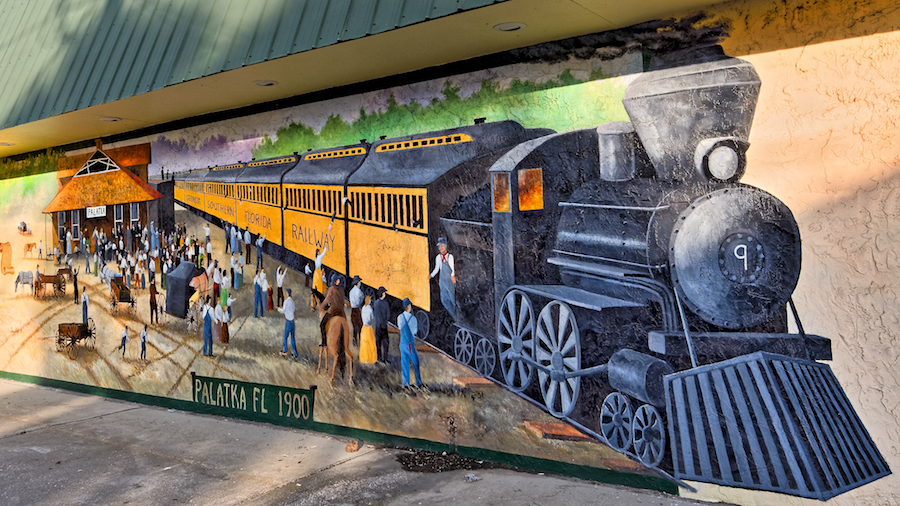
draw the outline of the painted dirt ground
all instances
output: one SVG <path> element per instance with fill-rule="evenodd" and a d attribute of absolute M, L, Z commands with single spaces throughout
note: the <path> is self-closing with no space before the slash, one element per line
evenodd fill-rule
<path fill-rule="evenodd" d="M 396 335 L 392 340 L 391 368 L 354 364 L 355 386 L 338 379 L 332 388 L 324 374 L 316 376 L 318 333 L 317 317 L 307 308 L 308 293 L 301 275 L 290 270 L 284 285 L 293 289 L 297 309 L 297 333 L 300 358 L 296 361 L 280 356 L 284 318 L 278 311 L 267 312 L 263 319 L 252 318 L 253 288 L 245 284 L 237 293 L 229 345 L 214 343 L 214 357 L 201 356 L 202 337 L 187 334 L 185 321 L 168 315 L 162 324 L 149 329 L 147 361 L 140 360 L 139 331 L 149 320 L 149 291 L 135 289 L 137 303 L 134 313 L 120 305 L 115 312 L 111 311 L 109 289 L 96 276 L 79 274 L 79 289 L 87 289 L 90 301 L 89 317 L 94 319 L 98 332 L 95 350 L 82 345 L 75 360 L 54 350 L 58 323 L 81 322 L 81 305 L 75 304 L 71 282 L 64 297 L 35 300 L 29 288 L 14 293 L 13 276 L 4 276 L 0 288 L 0 328 L 5 329 L 0 338 L 0 369 L 104 387 L 191 400 L 190 373 L 207 376 L 302 388 L 317 384 L 315 420 L 398 435 L 415 434 L 422 438 L 454 444 L 479 447 L 630 472 L 643 472 L 638 464 L 600 444 L 541 439 L 525 427 L 525 421 L 554 422 L 554 418 L 502 388 L 465 389 L 454 384 L 453 378 L 478 376 L 475 372 L 438 353 L 420 353 L 422 374 L 430 394 L 411 396 L 401 390 Z M 185 211 L 177 211 L 177 221 L 187 223 L 189 234 L 202 237 L 202 220 Z M 39 263 L 43 273 L 56 272 L 52 262 L 18 258 L 13 262 L 17 270 L 33 269 Z M 223 232 L 213 226 L 212 238 L 216 254 L 224 252 Z M 118 347 L 122 330 L 127 324 L 132 341 L 128 343 L 124 357 Z M 264 267 L 273 273 L 277 263 L 265 257 Z M 81 271 L 84 262 L 80 258 L 73 263 Z"/>

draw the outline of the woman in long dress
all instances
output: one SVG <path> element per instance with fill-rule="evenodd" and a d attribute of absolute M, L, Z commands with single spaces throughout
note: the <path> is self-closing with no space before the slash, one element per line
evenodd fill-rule
<path fill-rule="evenodd" d="M 373 327 L 374 317 L 374 312 L 371 303 L 371 296 L 366 296 L 364 305 L 361 310 L 361 314 L 363 325 L 360 336 L 360 342 L 359 359 L 362 364 L 374 364 L 377 360 L 377 352 Z"/>
<path fill-rule="evenodd" d="M 322 264 L 324 257 L 327 252 L 327 245 L 322 252 L 317 248 L 315 262 L 315 269 L 313 275 L 313 287 L 319 298 L 321 301 L 323 299 L 326 292 L 326 287 L 322 270 Z"/>
<path fill-rule="evenodd" d="M 228 274 L 229 273 L 224 273 L 222 281 L 222 285 L 220 287 L 220 304 L 225 310 L 227 307 L 227 302 L 231 279 Z"/>
<path fill-rule="evenodd" d="M 224 313 L 221 306 L 213 302 L 214 306 L 214 312 L 212 330 L 213 341 L 219 342 L 223 342 L 222 337 L 222 333 Z"/>

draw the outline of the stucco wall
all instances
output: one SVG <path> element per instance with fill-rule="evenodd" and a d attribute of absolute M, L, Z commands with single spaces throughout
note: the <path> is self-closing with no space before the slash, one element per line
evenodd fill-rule
<path fill-rule="evenodd" d="M 900 470 L 900 319 L 900 265 L 897 248 L 900 232 L 900 35 L 900 5 L 889 0 L 857 1 L 822 0 L 774 2 L 728 2 L 711 15 L 710 22 L 728 22 L 730 36 L 721 42 L 727 53 L 754 63 L 763 83 L 750 140 L 749 169 L 744 181 L 762 187 L 780 197 L 793 211 L 803 237 L 803 266 L 795 298 L 806 331 L 831 338 L 835 360 L 830 364 L 894 473 Z M 900 504 L 900 479 L 896 474 L 833 499 L 830 504 Z M 700 485 L 698 497 L 748 504 L 799 504 L 809 502 L 793 498 Z"/>

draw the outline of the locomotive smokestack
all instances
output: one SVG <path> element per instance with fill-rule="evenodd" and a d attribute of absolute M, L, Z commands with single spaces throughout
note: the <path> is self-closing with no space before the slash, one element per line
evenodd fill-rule
<path fill-rule="evenodd" d="M 743 173 L 744 155 L 759 92 L 760 80 L 751 63 L 742 60 L 725 56 L 719 46 L 670 55 L 651 62 L 651 68 L 664 68 L 642 74 L 627 88 L 623 104 L 659 178 L 663 180 L 682 181 L 737 181 Z M 676 67 L 681 62 L 688 63 Z"/>

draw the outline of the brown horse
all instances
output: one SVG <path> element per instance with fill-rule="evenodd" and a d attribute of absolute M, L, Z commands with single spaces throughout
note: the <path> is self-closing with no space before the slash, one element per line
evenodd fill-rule
<path fill-rule="evenodd" d="M 328 321 L 326 325 L 326 334 L 327 346 L 320 346 L 319 358 L 317 368 L 317 374 L 319 374 L 321 368 L 323 355 L 328 354 L 325 358 L 325 373 L 327 374 L 329 358 L 333 358 L 332 365 L 331 384 L 333 385 L 337 368 L 340 367 L 343 375 L 344 361 L 349 365 L 349 384 L 353 386 L 353 358 L 350 347 L 349 339 L 350 333 L 348 321 L 345 317 L 339 316 L 332 316 Z M 325 316 L 325 311 L 320 310 L 319 315 L 320 321 Z"/>
<path fill-rule="evenodd" d="M 33 258 L 33 252 L 36 248 L 37 244 L 35 243 L 28 243 L 24 246 L 24 250 L 23 257 L 31 255 Z"/>

